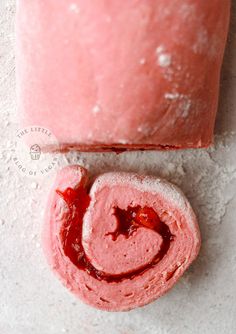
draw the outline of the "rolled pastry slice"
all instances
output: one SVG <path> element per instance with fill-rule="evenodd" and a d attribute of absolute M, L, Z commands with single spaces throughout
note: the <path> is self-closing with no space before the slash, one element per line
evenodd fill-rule
<path fill-rule="evenodd" d="M 53 187 L 46 214 L 44 237 L 45 252 L 51 266 L 69 290 L 86 303 L 100 309 L 110 311 L 125 311 L 148 304 L 162 295 L 174 285 L 198 254 L 200 246 L 200 234 L 196 218 L 188 201 L 179 189 L 165 181 L 155 177 L 123 173 L 109 173 L 98 176 L 92 184 L 88 180 L 88 175 L 86 170 L 79 166 L 69 166 L 60 171 Z"/>
<path fill-rule="evenodd" d="M 58 139 L 62 150 L 76 149 L 86 151 L 147 149 L 172 149 L 194 147 L 205 147 L 211 144 L 217 107 L 220 72 L 228 27 L 230 8 L 230 0 L 151 0 L 141 1 L 133 0 L 125 1 L 115 0 L 109 1 L 59 0 L 23 0 L 17 2 L 17 84 L 18 108 L 22 126 L 38 125 L 49 129 Z"/>

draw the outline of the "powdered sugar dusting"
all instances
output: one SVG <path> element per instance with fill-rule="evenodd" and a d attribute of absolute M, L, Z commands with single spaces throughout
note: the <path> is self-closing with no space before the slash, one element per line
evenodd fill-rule
<path fill-rule="evenodd" d="M 171 55 L 166 53 L 162 53 L 164 54 L 160 54 L 158 57 L 158 63 L 160 67 L 167 67 L 171 65 Z"/>
<path fill-rule="evenodd" d="M 184 211 L 190 221 L 193 219 L 194 215 L 190 208 L 187 200 L 180 189 L 162 179 L 149 176 L 141 176 L 133 174 L 123 173 L 107 173 L 102 175 L 97 178 L 92 186 L 90 193 L 91 197 L 96 197 L 96 192 L 100 190 L 101 188 L 106 186 L 111 187 L 118 185 L 130 186 L 142 192 L 149 192 L 157 195 L 165 199 L 169 203 L 171 203 L 179 209 L 179 210 Z"/>
<path fill-rule="evenodd" d="M 69 6 L 69 11 L 74 13 L 79 14 L 80 10 L 78 5 L 75 3 L 71 3 Z"/>
<path fill-rule="evenodd" d="M 146 64 L 146 59 L 145 58 L 141 58 L 139 61 L 140 64 L 142 65 Z"/>
<path fill-rule="evenodd" d="M 165 47 L 162 45 L 161 45 L 157 47 L 155 51 L 157 59 L 157 64 L 161 67 L 165 68 L 170 66 L 172 61 L 172 55 L 165 51 Z"/>
<path fill-rule="evenodd" d="M 192 105 L 192 104 L 191 100 L 187 99 L 186 99 L 184 100 L 183 101 L 180 109 L 182 112 L 182 117 L 186 118 L 187 117 L 188 117 L 190 109 Z"/>
<path fill-rule="evenodd" d="M 93 107 L 92 111 L 95 115 L 96 114 L 101 112 L 101 107 L 97 104 Z"/>
<path fill-rule="evenodd" d="M 120 139 L 119 138 L 118 143 L 125 145 L 128 144 L 128 141 L 125 139 Z"/>
<path fill-rule="evenodd" d="M 93 136 L 92 132 L 88 132 L 88 133 L 87 137 L 89 141 L 90 140 L 94 137 Z"/>
<path fill-rule="evenodd" d="M 195 41 L 192 46 L 192 49 L 194 53 L 199 54 L 203 54 L 207 55 L 211 58 L 215 58 L 217 55 L 220 49 L 221 43 L 221 38 L 216 34 L 209 34 L 208 30 L 206 28 L 200 20 L 199 24 L 199 28 L 196 33 Z"/>
<path fill-rule="evenodd" d="M 147 124 L 143 124 L 139 126 L 138 125 L 137 132 L 141 133 L 145 135 L 147 135 L 151 133 L 153 129 L 153 127 Z"/>
<path fill-rule="evenodd" d="M 209 49 L 209 38 L 207 30 L 202 26 L 200 26 L 198 32 L 197 30 L 196 41 L 193 45 L 192 48 L 195 53 L 207 53 Z"/>
<path fill-rule="evenodd" d="M 164 51 L 164 47 L 165 46 L 161 45 L 157 47 L 156 50 L 156 54 L 159 55 Z"/>
<path fill-rule="evenodd" d="M 165 99 L 172 101 L 176 101 L 176 99 L 179 103 L 177 109 L 178 114 L 179 114 L 184 118 L 188 117 L 189 113 L 190 110 L 192 105 L 192 101 L 190 97 L 186 95 L 176 92 L 172 93 L 167 93 L 164 95 Z"/>
<path fill-rule="evenodd" d="M 180 4 L 179 11 L 180 13 L 182 18 L 186 20 L 187 19 L 196 19 L 196 8 L 195 4 L 183 3 L 184 4 Z"/>
<path fill-rule="evenodd" d="M 165 96 L 165 98 L 171 100 L 175 100 L 179 98 L 180 96 L 180 94 L 178 93 L 166 93 Z"/>

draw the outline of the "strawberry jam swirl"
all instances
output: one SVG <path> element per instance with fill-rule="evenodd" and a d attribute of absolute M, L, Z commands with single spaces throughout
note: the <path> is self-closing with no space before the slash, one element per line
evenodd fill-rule
<path fill-rule="evenodd" d="M 68 217 L 62 226 L 60 232 L 60 239 L 62 243 L 64 253 L 76 267 L 87 272 L 90 275 L 100 281 L 113 282 L 119 282 L 125 279 L 131 279 L 143 273 L 147 270 L 156 265 L 167 253 L 170 247 L 171 242 L 174 240 L 174 235 L 172 235 L 169 228 L 165 223 L 161 221 L 157 213 L 150 207 L 133 206 L 128 206 L 126 210 L 121 209 L 118 207 L 114 207 L 114 215 L 116 218 L 117 225 L 115 231 L 106 233 L 106 236 L 111 238 L 115 243 L 119 235 L 123 235 L 127 239 L 141 227 L 151 229 L 160 235 L 163 241 L 158 252 L 150 262 L 142 267 L 129 272 L 116 275 L 112 275 L 96 269 L 90 262 L 89 258 L 86 256 L 84 248 L 82 244 L 82 239 L 83 217 L 90 203 L 90 197 L 84 188 L 81 187 L 77 189 L 68 188 L 64 191 L 56 190 L 57 194 L 65 201 L 69 209 Z"/>

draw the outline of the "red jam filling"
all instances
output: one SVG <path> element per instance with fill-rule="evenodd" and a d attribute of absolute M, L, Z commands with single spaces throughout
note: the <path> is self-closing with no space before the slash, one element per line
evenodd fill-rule
<path fill-rule="evenodd" d="M 93 277 L 99 280 L 104 280 L 108 282 L 118 282 L 124 279 L 131 279 L 138 275 L 140 275 L 144 272 L 158 263 L 166 254 L 174 237 L 171 233 L 168 226 L 162 222 L 156 212 L 152 208 L 139 206 L 133 207 L 129 206 L 127 210 L 123 210 L 118 207 L 114 208 L 114 214 L 117 220 L 117 227 L 115 231 L 107 233 L 106 235 L 111 236 L 113 241 L 116 241 L 119 235 L 123 235 L 128 239 L 138 228 L 143 227 L 151 229 L 163 237 L 163 242 L 159 251 L 151 262 L 139 269 L 119 275 L 110 275 L 96 269 L 90 262 L 85 253 L 82 243 L 82 231 L 83 217 L 90 202 L 90 198 L 85 189 L 83 188 L 79 188 L 75 190 L 71 188 L 67 188 L 64 192 L 57 190 L 56 191 L 64 200 L 67 204 L 70 210 L 68 218 L 63 225 L 60 232 L 60 236 L 63 246 L 64 254 L 69 257 L 73 264 L 77 266 L 79 269 L 84 270 Z"/>

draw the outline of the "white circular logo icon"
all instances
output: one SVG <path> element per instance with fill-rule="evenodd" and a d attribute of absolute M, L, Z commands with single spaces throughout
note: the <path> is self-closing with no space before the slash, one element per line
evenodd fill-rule
<path fill-rule="evenodd" d="M 49 174 L 52 170 L 56 168 L 58 164 L 58 155 L 55 153 L 51 153 L 59 150 L 59 144 L 55 136 L 50 130 L 40 126 L 31 126 L 18 130 L 15 139 L 15 150 L 14 154 L 12 158 L 13 163 L 18 172 L 22 175 L 30 177 L 38 177 Z"/>

